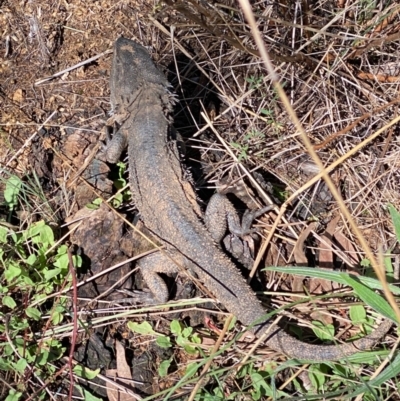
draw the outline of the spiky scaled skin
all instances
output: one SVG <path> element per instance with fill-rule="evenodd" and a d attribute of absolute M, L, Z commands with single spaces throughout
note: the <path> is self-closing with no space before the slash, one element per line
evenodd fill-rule
<path fill-rule="evenodd" d="M 293 358 L 312 361 L 334 361 L 372 347 L 389 329 L 392 323 L 385 321 L 371 334 L 355 342 L 336 345 L 311 345 L 295 339 L 280 328 L 265 321 L 266 312 L 257 298 L 236 267 L 215 243 L 200 217 L 198 211 L 192 203 L 196 198 L 191 185 L 185 180 L 175 141 L 171 139 L 171 124 L 166 116 L 171 109 L 168 90 L 168 83 L 164 76 L 155 66 L 145 48 L 131 40 L 120 38 L 116 42 L 114 48 L 113 70 L 111 76 L 111 99 L 116 121 L 121 124 L 112 149 L 116 142 L 127 143 L 130 174 L 130 183 L 134 201 L 147 228 L 159 238 L 176 262 L 194 271 L 208 289 L 228 311 L 235 315 L 244 325 L 251 325 L 260 322 L 251 329 L 258 336 L 268 332 L 266 344 L 273 349 Z M 163 258 L 160 254 L 151 255 L 142 266 L 145 270 L 151 261 L 160 262 Z M 165 267 L 164 271 L 172 271 L 171 262 L 164 260 Z"/>

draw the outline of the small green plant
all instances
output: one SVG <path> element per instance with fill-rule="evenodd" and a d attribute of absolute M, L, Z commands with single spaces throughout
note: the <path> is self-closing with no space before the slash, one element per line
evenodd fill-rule
<path fill-rule="evenodd" d="M 372 0 L 360 0 L 359 4 L 358 21 L 359 23 L 363 23 L 370 20 L 373 18 L 376 8 L 376 1 Z"/>
<path fill-rule="evenodd" d="M 116 165 L 118 169 L 117 176 L 117 178 L 113 181 L 114 185 L 118 192 L 114 197 L 113 198 L 113 207 L 117 208 L 121 206 L 121 204 L 130 200 L 131 198 L 131 194 L 129 190 L 126 190 L 122 192 L 119 192 L 121 190 L 126 187 L 127 187 L 127 182 L 124 176 L 126 172 L 126 163 L 120 162 L 119 161 Z"/>
<path fill-rule="evenodd" d="M 315 335 L 322 340 L 325 340 L 332 341 L 334 337 L 335 331 L 334 326 L 331 324 L 324 324 L 323 322 L 317 321 L 313 321 L 313 328 L 312 328 Z"/>
<path fill-rule="evenodd" d="M 29 224 L 25 230 L 19 231 L 14 230 L 11 225 L 0 225 L 0 262 L 2 266 L 0 284 L 0 301 L 2 308 L 0 315 L 0 332 L 5 334 L 0 344 L 0 370 L 14 373 L 20 380 L 17 390 L 11 389 L 6 400 L 18 400 L 25 390 L 26 374 L 32 375 L 46 380 L 55 373 L 56 367 L 51 363 L 63 357 L 66 349 L 59 340 L 51 338 L 41 339 L 38 335 L 49 322 L 53 325 L 57 325 L 64 320 L 67 307 L 65 298 L 49 298 L 49 295 L 55 293 L 62 285 L 66 288 L 70 287 L 71 279 L 69 272 L 69 259 L 67 246 L 56 244 L 54 231 L 45 221 L 42 220 Z M 16 176 L 10 176 L 5 185 L 5 204 L 11 213 L 18 208 L 21 197 L 27 200 L 25 184 Z M 81 265 L 81 258 L 77 256 L 71 256 L 75 268 Z M 37 399 L 42 399 L 39 394 Z"/>
<path fill-rule="evenodd" d="M 260 369 L 256 367 L 252 362 L 244 366 L 238 371 L 237 378 L 243 381 L 241 394 L 250 394 L 252 400 L 256 401 L 265 399 L 267 397 L 272 397 L 277 399 L 281 399 L 281 397 L 288 397 L 288 394 L 282 391 L 276 390 L 274 384 L 274 377 L 277 366 L 274 362 L 269 362 Z"/>
<path fill-rule="evenodd" d="M 193 328 L 189 327 L 185 327 L 182 323 L 174 319 L 170 324 L 171 333 L 175 338 L 175 345 L 176 345 L 184 349 L 187 354 L 192 355 L 198 355 L 198 350 L 196 344 L 200 344 L 201 340 L 197 333 L 193 333 Z M 148 322 L 145 321 L 140 323 L 134 322 L 129 322 L 127 325 L 130 330 L 138 334 L 155 336 L 157 345 L 163 348 L 170 348 L 174 346 L 171 336 L 167 336 L 156 332 Z M 165 377 L 168 375 L 168 371 L 173 361 L 173 357 L 161 362 L 158 368 L 158 373 L 160 377 Z"/>
<path fill-rule="evenodd" d="M 250 149 L 253 153 L 260 148 L 260 146 L 265 137 L 263 133 L 255 129 L 250 129 L 247 134 L 243 135 L 245 136 L 240 139 L 240 142 L 231 142 L 231 146 L 238 151 L 237 157 L 239 162 L 240 162 L 249 158 Z"/>
<path fill-rule="evenodd" d="M 201 344 L 201 340 L 197 333 L 193 333 L 193 327 L 186 327 L 180 322 L 176 320 L 173 320 L 170 325 L 171 333 L 175 335 L 175 340 L 178 345 L 182 346 L 187 353 L 193 355 L 198 352 L 196 344 Z"/>
<path fill-rule="evenodd" d="M 265 138 L 265 134 L 255 129 L 251 129 L 244 137 L 244 141 L 249 142 L 255 142 L 259 140 L 261 140 Z"/>
<path fill-rule="evenodd" d="M 239 143 L 233 142 L 232 141 L 231 146 L 239 151 L 239 153 L 237 157 L 239 162 L 243 161 L 248 159 L 248 155 L 249 145 L 243 145 Z"/>
<path fill-rule="evenodd" d="M 250 89 L 259 89 L 260 87 L 263 83 L 263 77 L 251 76 L 245 78 L 246 82 L 250 84 L 249 85 Z"/>
<path fill-rule="evenodd" d="M 175 338 L 175 343 L 180 346 L 184 348 L 187 353 L 193 355 L 198 352 L 196 345 L 201 343 L 201 340 L 197 333 L 193 333 L 193 328 L 189 327 L 185 327 L 182 323 L 174 319 L 170 324 L 170 329 Z M 156 336 L 156 342 L 160 347 L 165 348 L 169 348 L 173 346 L 171 339 L 171 337 L 155 332 L 148 322 L 137 323 L 135 322 L 129 322 L 128 327 L 130 330 L 139 334 Z"/>
<path fill-rule="evenodd" d="M 283 127 L 283 125 L 282 124 L 277 122 L 274 117 L 274 112 L 271 110 L 265 109 L 261 109 L 260 112 L 260 114 L 265 115 L 263 116 L 267 117 L 268 123 L 273 130 L 273 131 L 276 135 L 280 133 L 282 131 Z"/>

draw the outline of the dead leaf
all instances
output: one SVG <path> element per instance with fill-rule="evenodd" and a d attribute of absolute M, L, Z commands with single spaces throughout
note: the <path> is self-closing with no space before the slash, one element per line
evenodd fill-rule
<path fill-rule="evenodd" d="M 13 97 L 13 101 L 21 104 L 24 99 L 24 91 L 22 89 L 18 89 L 14 92 Z"/>
<path fill-rule="evenodd" d="M 340 247 L 349 259 L 352 262 L 353 266 L 357 266 L 359 263 L 359 256 L 354 245 L 353 244 L 342 232 L 338 232 L 334 234 L 334 237 Z"/>
<path fill-rule="evenodd" d="M 129 366 L 126 361 L 125 354 L 125 349 L 122 344 L 117 340 L 115 344 L 116 355 L 117 369 L 109 370 L 106 371 L 107 376 L 115 379 L 116 383 L 120 384 L 125 383 L 128 385 L 128 389 L 132 384 L 132 377 L 131 370 Z M 140 397 L 124 391 L 119 388 L 121 387 L 114 386 L 112 382 L 108 381 L 107 384 L 107 394 L 110 401 L 135 401 L 141 398 Z"/>
<path fill-rule="evenodd" d="M 325 233 L 321 237 L 322 241 L 319 242 L 319 267 L 324 268 L 333 269 L 334 265 L 334 261 L 332 247 L 332 243 L 331 239 L 333 238 L 335 230 L 337 226 L 340 216 L 337 216 L 331 220 L 327 226 Z"/>
<path fill-rule="evenodd" d="M 316 320 L 325 324 L 326 325 L 333 324 L 333 320 L 332 316 L 322 312 L 318 311 L 315 311 L 311 313 L 310 316 L 313 320 Z"/>
<path fill-rule="evenodd" d="M 304 252 L 304 243 L 307 238 L 312 230 L 314 230 L 317 224 L 318 223 L 314 222 L 308 225 L 301 233 L 296 243 L 294 250 L 294 255 L 295 261 L 298 266 L 308 266 L 308 260 Z M 293 278 L 292 285 L 292 291 L 302 293 L 303 291 L 303 286 L 304 276 L 297 276 L 297 275 Z"/>
<path fill-rule="evenodd" d="M 317 222 L 313 222 L 308 225 L 302 232 L 299 237 L 296 243 L 294 250 L 294 257 L 297 265 L 300 266 L 307 266 L 308 264 L 308 260 L 304 252 L 304 244 L 305 240 L 309 237 L 310 232 L 314 230 L 318 223 Z"/>
<path fill-rule="evenodd" d="M 340 216 L 337 216 L 330 221 L 323 235 L 319 239 L 319 268 L 321 269 L 332 270 L 334 267 L 334 256 L 332 242 L 333 235 L 338 223 Z M 337 284 L 328 280 L 318 278 L 314 278 L 310 280 L 309 290 L 311 294 L 321 294 L 331 292 L 339 286 Z"/>

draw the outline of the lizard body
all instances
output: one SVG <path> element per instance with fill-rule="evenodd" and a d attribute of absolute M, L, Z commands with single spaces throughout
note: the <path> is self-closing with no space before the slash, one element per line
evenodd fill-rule
<path fill-rule="evenodd" d="M 176 142 L 172 137 L 170 120 L 167 116 L 172 107 L 167 80 L 154 64 L 145 48 L 133 41 L 120 37 L 115 43 L 111 79 L 111 101 L 114 112 L 114 119 L 121 125 L 109 147 L 111 149 L 109 161 L 113 161 L 126 143 L 128 147 L 128 153 L 131 191 L 137 208 L 147 228 L 155 234 L 165 246 L 166 250 L 175 261 L 194 272 L 205 286 L 227 310 L 236 316 L 244 325 L 253 325 L 252 330 L 258 337 L 267 332 L 266 344 L 273 349 L 296 359 L 316 361 L 331 361 L 341 359 L 362 350 L 371 348 L 391 327 L 391 322 L 385 321 L 371 334 L 354 342 L 337 345 L 312 345 L 296 339 L 281 329 L 265 321 L 266 312 L 254 293 L 232 261 L 224 254 L 202 221 L 198 206 L 194 205 L 196 197 L 194 191 L 185 178 L 178 152 Z M 142 272 L 150 288 L 159 288 L 161 278 L 152 273 L 157 272 L 172 272 L 176 267 L 169 259 L 160 253 L 149 255 L 141 264 Z M 154 270 L 151 265 L 161 263 L 164 267 L 160 270 Z"/>

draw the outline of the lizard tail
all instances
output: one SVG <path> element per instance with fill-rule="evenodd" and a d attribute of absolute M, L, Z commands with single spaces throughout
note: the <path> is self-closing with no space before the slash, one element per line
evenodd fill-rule
<path fill-rule="evenodd" d="M 284 354 L 291 358 L 303 360 L 312 360 L 313 362 L 334 361 L 348 357 L 360 351 L 371 349 L 390 329 L 393 323 L 389 320 L 384 320 L 372 333 L 362 338 L 349 343 L 329 345 L 321 345 L 309 344 L 298 340 L 279 328 L 276 331 L 270 330 L 268 337 L 266 342 L 271 348 Z M 271 327 L 270 325 L 266 331 Z"/>

